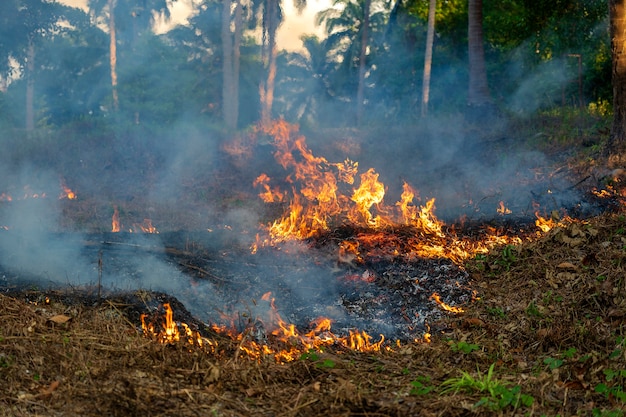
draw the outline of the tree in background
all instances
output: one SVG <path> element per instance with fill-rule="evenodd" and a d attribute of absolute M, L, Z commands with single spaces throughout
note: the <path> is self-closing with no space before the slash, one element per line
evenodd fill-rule
<path fill-rule="evenodd" d="M 277 30 L 283 19 L 283 13 L 281 5 L 281 0 L 262 0 L 262 38 L 261 59 L 264 70 L 264 74 L 259 85 L 259 93 L 261 108 L 261 124 L 267 125 L 272 117 L 272 109 L 273 105 L 276 75 L 276 60 L 277 56 L 276 39 Z M 294 0 L 293 3 L 299 14 L 306 6 L 306 0 Z"/>
<path fill-rule="evenodd" d="M 354 104 L 354 115 L 357 125 L 361 120 L 365 95 L 365 80 L 369 69 L 368 60 L 377 51 L 379 42 L 375 40 L 376 36 L 381 35 L 387 21 L 387 12 L 380 2 L 371 2 L 371 0 L 335 0 L 331 8 L 319 12 L 316 17 L 316 24 L 325 26 L 328 37 L 326 43 L 329 49 L 329 55 L 336 63 L 335 79 L 333 83 L 338 94 Z M 371 9 L 375 10 L 372 14 Z"/>
<path fill-rule="evenodd" d="M 612 127 L 607 147 L 607 152 L 611 154 L 616 154 L 625 150 L 626 138 L 626 5 L 624 0 L 609 0 L 610 18 L 610 30 L 612 57 L 613 110 L 614 114 Z"/>
<path fill-rule="evenodd" d="M 110 43 L 109 44 L 109 57 L 113 111 L 117 111 L 119 107 L 117 59 L 118 57 L 118 39 L 120 32 L 124 32 L 124 40 L 131 44 L 131 49 L 143 32 L 150 31 L 154 22 L 151 12 L 157 12 L 169 16 L 168 0 L 142 0 L 138 1 L 130 0 L 88 0 L 88 8 L 96 15 L 106 15 L 107 19 Z"/>
<path fill-rule="evenodd" d="M 38 52 L 44 43 L 50 39 L 62 35 L 71 29 L 72 22 L 77 15 L 77 10 L 57 3 L 43 0 L 11 0 L 2 4 L 2 30 L 0 30 L 0 52 L 2 56 L 2 63 L 0 67 L 3 71 L 3 78 L 12 77 L 11 59 L 18 63 L 20 72 L 26 84 L 25 93 L 25 127 L 28 132 L 35 128 L 35 99 L 36 61 Z"/>
<path fill-rule="evenodd" d="M 238 122 L 239 102 L 239 81 L 240 59 L 240 48 L 243 29 L 242 5 L 240 0 L 223 0 L 221 28 L 221 32 L 223 56 L 223 70 L 222 115 L 225 126 L 230 130 L 235 130 Z M 234 2 L 234 13 L 232 10 Z"/>
<path fill-rule="evenodd" d="M 425 52 L 423 77 L 422 88 L 422 96 L 421 115 L 422 117 L 426 116 L 428 112 L 428 108 L 431 72 L 435 24 L 436 4 L 436 0 L 429 0 L 429 10 L 428 17 L 427 34 Z"/>
<path fill-rule="evenodd" d="M 468 98 L 467 102 L 468 106 L 470 120 L 479 120 L 493 116 L 493 101 L 490 94 L 487 81 L 487 74 L 485 60 L 483 30 L 483 21 L 482 0 L 468 0 L 468 43 L 469 81 Z"/>

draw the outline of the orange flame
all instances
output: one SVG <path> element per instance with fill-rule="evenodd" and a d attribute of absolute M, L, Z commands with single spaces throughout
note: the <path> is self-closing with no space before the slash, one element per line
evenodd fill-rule
<path fill-rule="evenodd" d="M 140 231 L 144 233 L 148 233 L 155 234 L 159 233 L 157 229 L 152 224 L 152 223 L 151 219 L 144 219 L 142 223 L 138 224 L 137 223 L 133 224 L 133 229 L 130 230 L 130 232 Z"/>
<path fill-rule="evenodd" d="M 512 211 L 505 206 L 503 201 L 500 201 L 497 210 L 496 208 L 497 213 L 504 215 L 513 213 L 512 212 Z"/>
<path fill-rule="evenodd" d="M 339 251 L 340 261 L 348 259 L 348 263 L 362 260 L 360 251 L 366 247 L 387 248 L 388 253 L 383 255 L 396 256 L 400 254 L 430 258 L 444 257 L 459 263 L 479 253 L 486 253 L 496 245 L 520 243 L 521 239 L 516 236 L 489 234 L 480 239 L 460 238 L 450 228 L 444 232 L 444 224 L 434 215 L 435 199 L 430 199 L 422 206 L 413 205 L 418 193 L 405 182 L 400 200 L 393 206 L 388 206 L 384 203 L 385 187 L 379 180 L 379 175 L 372 168 L 360 175 L 360 184 L 352 190 L 346 190 L 346 185 L 352 185 L 358 172 L 358 163 L 347 159 L 342 163 L 329 163 L 324 157 L 315 157 L 307 147 L 303 136 L 298 135 L 297 126 L 278 119 L 271 125 L 258 127 L 258 131 L 273 137 L 276 149 L 275 156 L 278 163 L 289 172 L 285 180 L 293 185 L 290 194 L 271 187 L 269 177 L 262 173 L 253 184 L 264 189 L 259 195 L 266 202 L 289 201 L 289 208 L 281 218 L 264 227 L 267 236 L 257 234 L 257 242 L 251 247 L 254 254 L 260 246 L 275 245 L 288 240 L 303 240 L 330 230 L 332 225 L 349 223 L 370 229 L 371 233 L 359 235 L 354 243 L 341 243 Z M 402 225 L 412 228 L 412 235 L 403 241 L 397 240 L 390 244 L 394 237 L 380 231 L 384 229 Z M 510 213 L 502 201 L 499 210 L 505 214 Z"/>
<path fill-rule="evenodd" d="M 447 304 L 442 301 L 438 293 L 433 293 L 430 298 L 434 300 L 443 310 L 451 312 L 456 314 L 460 314 L 464 313 L 464 309 L 463 309 L 459 307 L 454 307 Z"/>
<path fill-rule="evenodd" d="M 66 198 L 70 200 L 73 200 L 77 198 L 77 197 L 76 193 L 69 188 L 64 182 L 65 181 L 61 181 L 61 185 L 62 191 L 60 195 L 59 194 L 59 199 L 63 199 Z"/>
<path fill-rule="evenodd" d="M 163 303 L 164 312 L 165 310 L 163 321 L 160 325 L 160 330 L 157 331 L 155 324 L 151 322 L 146 322 L 147 314 L 140 315 L 142 329 L 144 336 L 163 344 L 173 344 L 181 340 L 181 337 L 186 337 L 187 344 L 203 347 L 207 343 L 213 347 L 217 344 L 204 338 L 196 331 L 192 331 L 186 323 L 179 323 L 184 332 L 180 332 L 179 325 L 173 320 L 173 311 L 169 303 Z"/>
<path fill-rule="evenodd" d="M 111 231 L 116 233 L 120 231 L 119 211 L 117 206 L 114 206 L 114 212 L 112 216 L 112 229 Z"/>

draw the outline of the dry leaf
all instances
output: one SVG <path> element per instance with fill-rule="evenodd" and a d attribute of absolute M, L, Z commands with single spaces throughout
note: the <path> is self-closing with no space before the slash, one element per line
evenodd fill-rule
<path fill-rule="evenodd" d="M 61 381 L 55 380 L 46 388 L 41 390 L 41 394 L 40 395 L 44 396 L 48 396 L 52 394 L 59 386 Z"/>
<path fill-rule="evenodd" d="M 577 267 L 573 264 L 569 262 L 563 262 L 558 265 L 557 264 L 557 268 L 566 269 L 571 269 L 575 270 Z"/>
<path fill-rule="evenodd" d="M 57 324 L 62 324 L 67 322 L 71 320 L 72 318 L 68 316 L 64 315 L 57 315 L 50 317 L 48 320 Z"/>
<path fill-rule="evenodd" d="M 463 328 L 472 327 L 481 327 L 485 324 L 481 319 L 477 318 L 466 318 L 463 322 Z"/>

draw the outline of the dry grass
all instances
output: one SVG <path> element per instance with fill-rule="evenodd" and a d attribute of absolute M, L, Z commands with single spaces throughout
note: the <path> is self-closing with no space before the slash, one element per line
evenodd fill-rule
<path fill-rule="evenodd" d="M 363 353 L 332 349 L 285 364 L 278 364 L 270 357 L 257 362 L 237 353 L 237 343 L 225 337 L 216 336 L 217 349 L 209 350 L 184 344 L 162 345 L 145 338 L 120 306 L 111 301 L 91 305 L 71 297 L 47 299 L 45 294 L 15 298 L 0 295 L 0 414 L 9 416 L 98 415 L 304 416 L 333 415 L 340 416 L 481 415 L 622 415 L 626 374 L 626 352 L 624 348 L 626 232 L 626 217 L 621 214 L 613 214 L 555 229 L 542 239 L 495 253 L 467 264 L 480 299 L 467 307 L 464 316 L 450 316 L 443 324 L 447 331 L 433 335 L 433 342 L 395 346 L 391 352 Z M 466 373 L 479 380 L 493 363 L 495 378 L 512 393 L 515 385 L 531 404 L 475 405 L 492 394 L 469 389 L 443 393 L 442 382 Z"/>

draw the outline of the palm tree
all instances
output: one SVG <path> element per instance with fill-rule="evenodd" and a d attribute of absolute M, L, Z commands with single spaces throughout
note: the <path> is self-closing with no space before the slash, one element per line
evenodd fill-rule
<path fill-rule="evenodd" d="M 617 155 L 625 150 L 626 138 L 626 5 L 624 0 L 609 0 L 610 20 L 610 30 L 612 57 L 613 113 L 614 112 L 612 127 L 607 146 L 607 153 Z"/>
<path fill-rule="evenodd" d="M 153 23 L 152 12 L 159 12 L 169 17 L 168 0 L 88 0 L 88 6 L 92 13 L 96 15 L 101 15 L 106 14 L 107 18 L 109 34 L 109 56 L 113 109 L 117 111 L 119 107 L 119 100 L 117 88 L 118 83 L 117 66 L 117 53 L 118 39 L 120 30 L 124 31 L 126 35 L 126 39 L 130 38 L 131 47 L 142 33 L 150 30 Z"/>
<path fill-rule="evenodd" d="M 279 109 L 287 119 L 314 124 L 319 116 L 319 112 L 323 107 L 323 103 L 329 98 L 328 89 L 328 76 L 330 64 L 327 58 L 327 52 L 326 42 L 315 35 L 303 35 L 301 39 L 304 47 L 303 51 L 278 54 L 278 65 L 283 73 L 276 87 L 276 92 L 277 101 L 283 106 Z"/>
<path fill-rule="evenodd" d="M 223 73 L 222 112 L 223 120 L 227 128 L 231 130 L 236 129 L 238 121 L 239 101 L 239 84 L 240 50 L 241 40 L 243 29 L 243 19 L 242 4 L 241 0 L 223 0 L 221 29 L 221 33 L 223 54 Z M 234 19 L 231 19 L 231 10 L 233 2 L 235 3 Z M 231 20 L 233 20 L 234 25 L 234 29 L 231 33 Z"/>
<path fill-rule="evenodd" d="M 468 42 L 469 64 L 469 77 L 468 104 L 471 119 L 491 117 L 493 112 L 493 102 L 489 90 L 487 80 L 484 49 L 483 42 L 483 33 L 482 26 L 483 22 L 482 7 L 482 0 L 468 0 Z"/>
<path fill-rule="evenodd" d="M 262 61 L 265 72 L 259 86 L 259 93 L 261 105 L 261 124 L 265 126 L 270 122 L 273 104 L 274 96 L 276 73 L 276 57 L 277 53 L 276 42 L 276 35 L 278 28 L 282 22 L 283 16 L 281 4 L 281 0 L 262 0 Z M 295 9 L 300 13 L 306 6 L 306 0 L 293 0 Z"/>
<path fill-rule="evenodd" d="M 365 82 L 368 57 L 371 53 L 373 33 L 378 33 L 384 26 L 386 19 L 386 13 L 376 4 L 372 4 L 370 0 L 334 0 L 332 7 L 317 13 L 316 22 L 319 26 L 323 24 L 328 35 L 327 42 L 329 50 L 334 57 L 337 64 L 338 75 L 346 77 L 340 82 L 345 85 L 347 94 L 356 102 L 355 109 L 355 116 L 357 124 L 361 122 L 365 92 Z M 371 8 L 375 8 L 377 12 L 371 13 Z"/>
<path fill-rule="evenodd" d="M 25 124 L 26 130 L 33 130 L 35 126 L 34 94 L 35 86 L 35 62 L 37 51 L 43 42 L 51 37 L 61 35 L 66 31 L 70 29 L 65 25 L 60 24 L 63 19 L 73 22 L 76 17 L 75 9 L 57 3 L 44 0 L 11 0 L 3 3 L 0 9 L 2 16 L 0 22 L 2 26 L 0 33 L 0 53 L 2 57 L 0 68 L 5 78 L 11 70 L 9 63 L 11 58 L 17 61 L 26 83 L 26 93 Z"/>
<path fill-rule="evenodd" d="M 424 65 L 422 88 L 422 97 L 421 116 L 423 117 L 427 115 L 428 109 L 431 71 L 435 24 L 436 0 L 429 0 L 429 7 L 427 31 Z"/>

